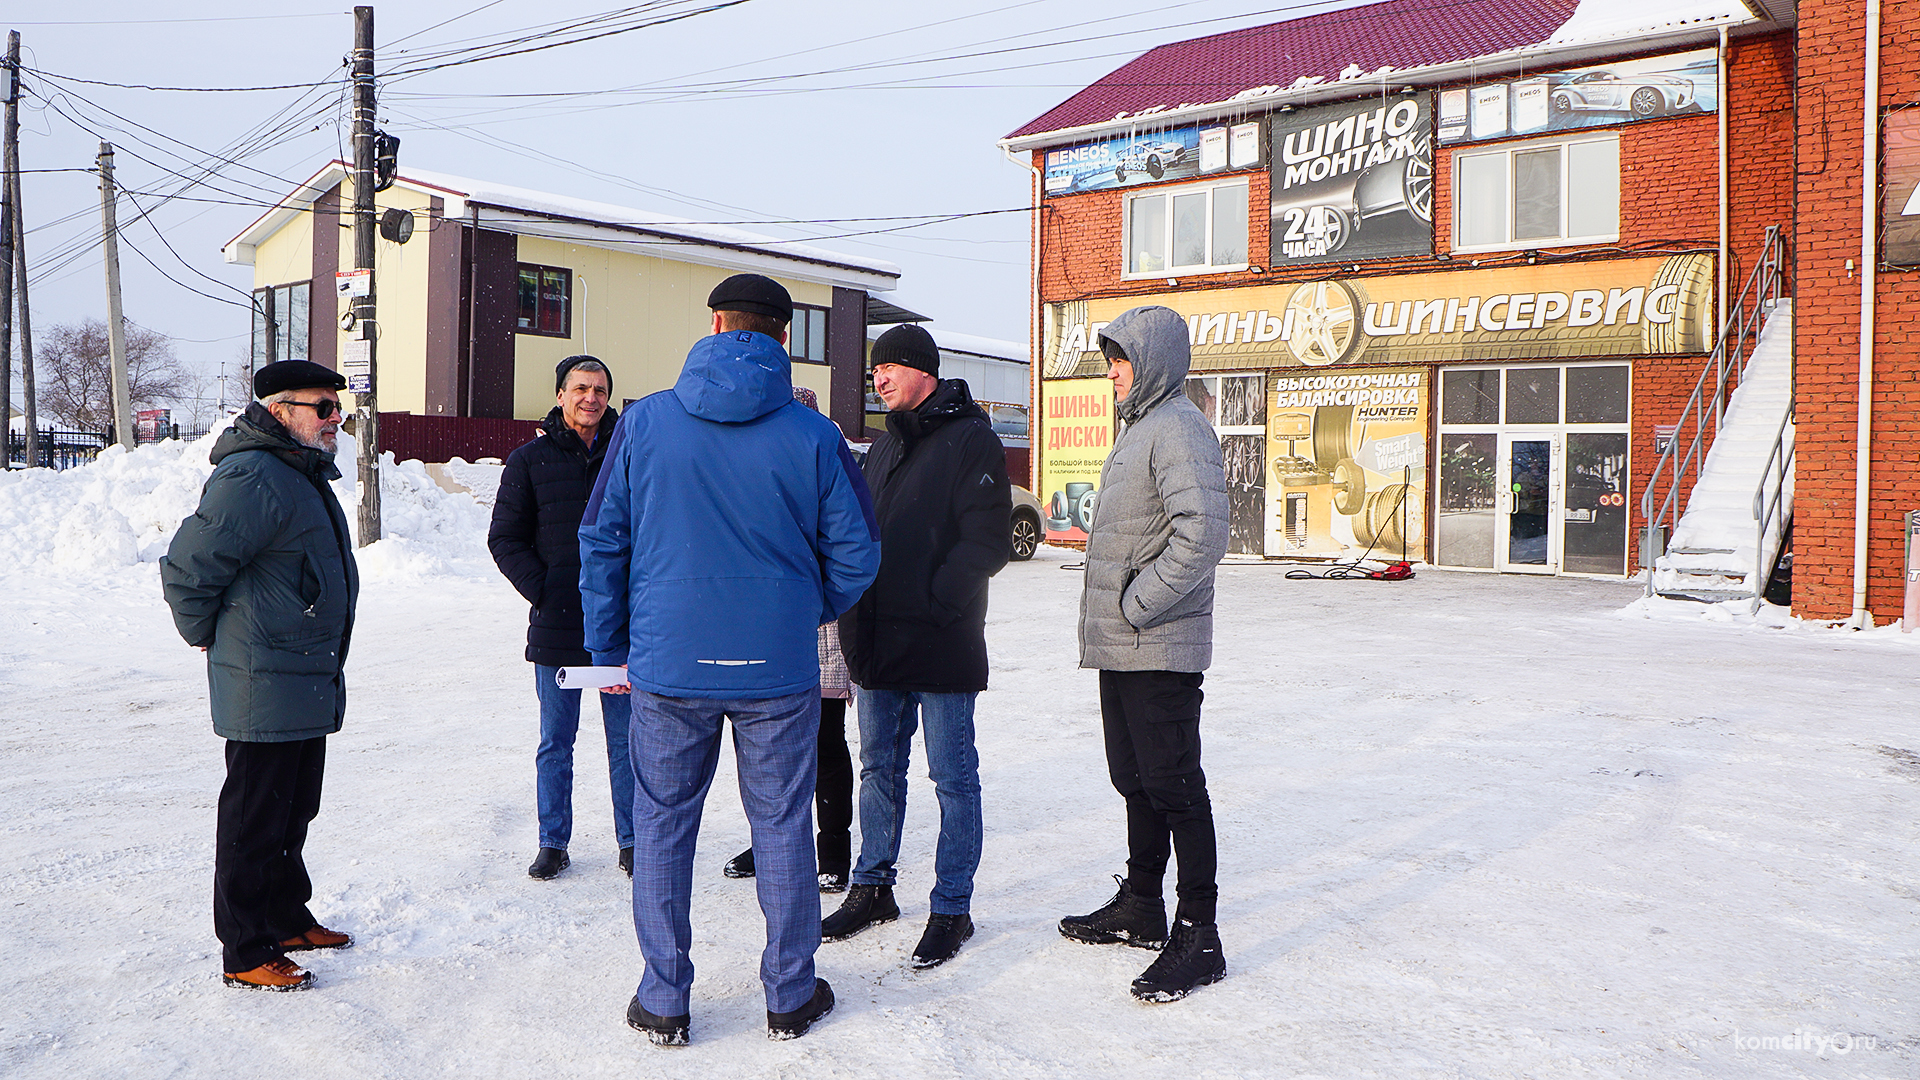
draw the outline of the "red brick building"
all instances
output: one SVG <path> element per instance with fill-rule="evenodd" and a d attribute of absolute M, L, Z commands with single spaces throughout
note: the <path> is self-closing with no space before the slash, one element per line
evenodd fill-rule
<path fill-rule="evenodd" d="M 1035 481 L 1057 542 L 1083 537 L 1110 431 L 1097 327 L 1135 303 L 1163 303 L 1188 317 L 1195 361 L 1188 394 L 1216 421 L 1228 462 L 1236 552 L 1336 561 L 1385 552 L 1467 570 L 1630 575 L 1665 552 L 1704 596 L 1751 594 L 1763 584 L 1784 528 L 1678 521 L 1681 508 L 1710 506 L 1700 462 L 1732 416 L 1781 440 L 1793 477 L 1777 501 L 1791 507 L 1797 609 L 1827 619 L 1851 612 L 1857 339 L 1861 254 L 1862 15 L 1835 2 L 1787 3 L 1492 0 L 1460 5 L 1394 0 L 1157 47 L 1003 139 L 1035 172 Z M 1887 267 L 1878 274 L 1875 461 L 1869 492 L 1871 606 L 1882 619 L 1898 612 L 1901 509 L 1920 506 L 1908 463 L 1920 452 L 1905 326 L 1915 320 L 1911 277 Z M 1916 13 L 1883 16 L 1880 111 L 1917 99 Z M 1736 450 L 1728 437 L 1710 467 L 1740 513 L 1764 457 Z M 1780 383 L 1778 403 L 1768 404 L 1762 368 Z M 1728 393 L 1753 373 L 1744 402 Z"/>

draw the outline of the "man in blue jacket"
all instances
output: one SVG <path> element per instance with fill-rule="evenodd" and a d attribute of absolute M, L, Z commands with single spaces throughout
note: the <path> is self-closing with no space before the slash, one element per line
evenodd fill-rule
<path fill-rule="evenodd" d="M 835 424 L 794 401 L 785 339 L 792 301 L 783 286 L 759 275 L 734 275 L 709 295 L 713 334 L 695 345 L 675 386 L 634 403 L 617 427 L 580 530 L 585 645 L 598 665 L 627 665 L 634 702 L 628 743 L 635 768 L 634 920 L 646 970 L 628 1010 L 628 1022 L 658 1045 L 685 1045 L 689 1027 L 692 862 L 701 815 L 721 747 L 723 721 L 732 721 L 742 798 L 752 832 L 758 895 L 768 928 L 761 968 L 771 1039 L 796 1038 L 833 1007 L 832 989 L 814 971 L 820 920 L 811 817 L 819 710 L 817 627 L 849 609 L 873 580 L 879 564 L 879 536 L 864 482 Z"/>

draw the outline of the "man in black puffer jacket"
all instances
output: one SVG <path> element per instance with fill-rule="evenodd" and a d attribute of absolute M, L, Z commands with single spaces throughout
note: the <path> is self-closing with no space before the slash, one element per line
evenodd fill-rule
<path fill-rule="evenodd" d="M 578 529 L 619 415 L 610 406 L 611 372 L 595 357 L 578 355 L 563 359 L 556 369 L 557 404 L 544 421 L 545 434 L 514 450 L 505 463 L 489 530 L 488 546 L 500 570 L 531 605 L 526 658 L 534 664 L 542 728 L 536 758 L 539 853 L 527 872 L 536 879 L 551 879 L 568 866 L 572 821 L 573 752 L 583 691 L 558 687 L 555 676 L 559 668 L 592 664 L 584 646 Z M 602 691 L 601 709 L 606 738 L 620 868 L 631 875 L 633 839 L 632 814 L 634 776 L 628 754 L 628 710 L 625 697 Z"/>
<path fill-rule="evenodd" d="M 892 894 L 905 806 L 909 749 L 915 729 L 924 725 L 929 767 L 942 811 L 928 926 L 913 956 L 914 967 L 932 967 L 952 957 L 973 932 L 970 902 L 983 831 L 973 717 L 975 697 L 987 686 L 988 660 L 984 637 L 988 579 L 1008 563 L 1011 545 L 1011 497 L 1003 446 L 962 380 L 939 380 L 939 350 L 927 330 L 905 323 L 882 334 L 871 351 L 875 388 L 889 407 L 888 433 L 876 440 L 863 466 L 881 531 L 881 565 L 873 585 L 840 621 L 841 643 L 856 686 L 861 740 L 861 850 L 846 903 L 822 923 L 823 939 L 838 940 L 900 915 Z"/>

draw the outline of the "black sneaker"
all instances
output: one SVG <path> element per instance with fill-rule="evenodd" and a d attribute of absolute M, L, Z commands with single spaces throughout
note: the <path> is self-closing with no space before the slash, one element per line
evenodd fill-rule
<path fill-rule="evenodd" d="M 651 1013 L 640 1004 L 636 994 L 629 1004 L 626 1020 L 629 1026 L 645 1034 L 652 1044 L 658 1046 L 683 1046 L 689 1043 L 690 1016 L 686 1014 L 670 1017 L 664 1017 Z"/>
<path fill-rule="evenodd" d="M 1059 924 L 1060 931 L 1066 938 L 1092 944 L 1125 944 L 1148 949 L 1159 949 L 1166 944 L 1168 926 L 1164 899 L 1157 897 L 1144 897 L 1135 893 L 1126 877 L 1114 875 L 1120 889 L 1106 905 L 1087 915 L 1064 917 Z"/>
<path fill-rule="evenodd" d="M 624 847 L 620 849 L 618 860 L 618 867 L 631 880 L 633 875 L 634 857 L 634 849 L 630 847 Z"/>
<path fill-rule="evenodd" d="M 846 939 L 874 925 L 893 921 L 899 917 L 900 909 L 894 900 L 890 886 L 857 883 L 850 886 L 845 900 L 835 912 L 823 919 L 821 927 L 822 940 L 829 942 Z"/>
<path fill-rule="evenodd" d="M 828 982 L 821 978 L 816 978 L 815 990 L 811 999 L 800 1008 L 789 1012 L 776 1012 L 769 1010 L 767 1014 L 769 1039 L 780 1041 L 791 1040 L 805 1035 L 813 1022 L 829 1014 L 835 1005 L 835 998 Z"/>
<path fill-rule="evenodd" d="M 962 944 L 973 936 L 974 926 L 969 914 L 933 914 L 929 916 L 927 927 L 914 951 L 911 961 L 912 968 L 920 970 L 938 966 L 956 955 Z"/>
<path fill-rule="evenodd" d="M 752 878 L 756 876 L 755 862 L 753 849 L 749 847 L 728 861 L 723 867 L 722 871 L 723 875 L 729 878 Z"/>
<path fill-rule="evenodd" d="M 569 867 L 571 861 L 565 849 L 542 847 L 527 872 L 530 877 L 539 880 L 550 880 Z"/>
<path fill-rule="evenodd" d="M 819 892 L 829 894 L 836 894 L 846 892 L 849 882 L 849 873 L 844 870 L 831 871 L 821 870 L 817 876 Z"/>
<path fill-rule="evenodd" d="M 1198 987 L 1218 982 L 1227 972 L 1216 924 L 1198 924 L 1182 919 L 1174 924 L 1169 940 L 1156 961 L 1130 985 L 1132 995 L 1143 1002 L 1162 1003 L 1182 999 Z"/>

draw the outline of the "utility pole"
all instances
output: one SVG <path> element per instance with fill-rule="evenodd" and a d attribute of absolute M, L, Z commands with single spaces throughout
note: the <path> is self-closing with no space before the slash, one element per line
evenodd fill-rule
<path fill-rule="evenodd" d="M 24 237 L 25 232 L 18 156 L 19 36 L 18 31 L 10 31 L 6 64 L 9 72 L 4 135 L 7 159 L 12 164 L 8 170 L 9 188 L 8 201 L 16 232 L 14 238 L 14 288 L 17 294 L 20 351 L 24 402 L 25 452 L 28 468 L 39 462 L 39 443 L 36 380 L 33 358 Z"/>
<path fill-rule="evenodd" d="M 10 32 L 6 64 L 9 68 L 9 91 L 5 100 L 4 147 L 4 178 L 0 178 L 0 265 L 0 297 L 5 303 L 0 308 L 0 417 L 5 417 L 8 425 L 4 443 L 0 443 L 0 470 L 10 470 L 12 466 L 11 421 L 13 275 L 15 264 L 15 222 L 11 191 L 18 167 L 15 142 L 11 136 L 17 131 L 18 32 Z"/>
<path fill-rule="evenodd" d="M 116 196 L 113 175 L 113 149 L 110 143 L 102 141 L 97 159 L 102 197 L 103 243 L 108 305 L 108 325 L 111 361 L 111 387 L 115 437 L 120 445 L 131 450 L 135 444 L 126 356 L 117 237 Z"/>
<path fill-rule="evenodd" d="M 374 9 L 370 6 L 354 7 L 355 40 L 352 54 L 354 181 L 354 268 L 371 271 L 375 261 L 375 140 Z M 348 342 L 346 357 L 353 359 L 356 350 L 364 350 L 365 373 L 357 378 L 349 372 L 349 391 L 355 394 L 360 498 L 358 513 L 359 545 L 364 546 L 382 538 L 376 377 L 376 353 L 378 334 L 374 287 L 370 285 L 365 294 L 351 298 L 355 329 L 362 337 Z"/>

